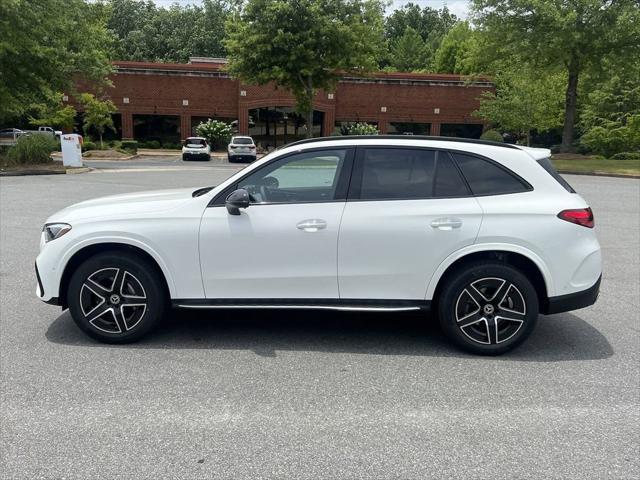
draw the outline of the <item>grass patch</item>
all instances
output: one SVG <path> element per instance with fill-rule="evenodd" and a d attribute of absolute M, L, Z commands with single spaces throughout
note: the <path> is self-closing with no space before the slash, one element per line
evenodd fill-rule
<path fill-rule="evenodd" d="M 607 159 L 596 156 L 589 156 L 573 154 L 559 154 L 552 156 L 552 161 L 556 168 L 561 172 L 594 173 L 603 173 L 621 175 L 635 175 L 640 176 L 640 160 L 617 160 Z"/>

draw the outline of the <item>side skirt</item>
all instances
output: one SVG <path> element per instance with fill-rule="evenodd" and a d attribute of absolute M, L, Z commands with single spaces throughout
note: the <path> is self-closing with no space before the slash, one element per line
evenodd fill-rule
<path fill-rule="evenodd" d="M 382 300 L 360 299 L 173 299 L 171 305 L 175 308 L 198 309 L 299 309 L 345 311 L 367 311 L 390 312 L 413 311 L 421 310 L 430 311 L 432 302 L 421 300 Z"/>

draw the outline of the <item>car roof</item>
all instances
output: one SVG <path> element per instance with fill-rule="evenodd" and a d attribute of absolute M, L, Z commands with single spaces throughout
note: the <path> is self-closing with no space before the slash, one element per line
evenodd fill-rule
<path fill-rule="evenodd" d="M 292 147 L 302 149 L 346 144 L 353 145 L 383 145 L 416 146 L 450 149 L 475 153 L 485 153 L 489 151 L 499 151 L 518 150 L 522 151 L 535 160 L 549 157 L 551 153 L 549 149 L 541 148 L 534 148 L 511 144 L 475 139 L 455 137 L 409 135 L 362 135 L 360 136 L 340 136 L 320 137 L 302 140 L 287 144 L 282 149 Z"/>
<path fill-rule="evenodd" d="M 187 140 L 206 140 L 206 138 L 202 137 L 188 137 L 184 140 L 186 141 Z"/>
<path fill-rule="evenodd" d="M 251 136 L 236 135 L 231 138 L 233 139 L 241 138 L 253 140 Z"/>

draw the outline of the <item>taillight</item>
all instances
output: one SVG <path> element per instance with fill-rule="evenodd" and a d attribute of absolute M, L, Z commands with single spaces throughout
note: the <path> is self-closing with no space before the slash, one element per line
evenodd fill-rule
<path fill-rule="evenodd" d="M 557 215 L 560 219 L 586 227 L 591 228 L 595 227 L 594 226 L 594 218 L 593 213 L 590 207 L 583 209 L 575 209 L 563 210 Z"/>

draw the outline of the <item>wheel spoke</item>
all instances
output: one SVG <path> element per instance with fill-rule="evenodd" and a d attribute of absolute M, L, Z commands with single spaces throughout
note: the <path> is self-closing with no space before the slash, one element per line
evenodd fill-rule
<path fill-rule="evenodd" d="M 118 324 L 114 310 L 112 307 L 108 307 L 101 310 L 98 314 L 93 316 L 88 322 L 98 329 L 105 332 L 110 333 L 121 333 L 123 328 Z M 98 320 L 102 317 L 108 314 L 112 317 L 115 323 L 115 328 L 112 330 L 107 330 L 101 326 L 97 324 L 97 320 Z"/>
<path fill-rule="evenodd" d="M 89 284 L 95 289 L 101 292 L 102 292 L 102 294 L 106 295 L 110 294 L 113 290 L 114 289 L 106 287 L 102 285 L 101 285 L 94 280 L 90 277 L 89 277 L 85 283 L 85 285 L 89 286 Z M 94 291 L 95 294 L 95 290 L 91 290 Z"/>
<path fill-rule="evenodd" d="M 81 288 L 80 294 L 81 298 L 80 304 L 81 308 L 83 314 L 87 317 L 91 316 L 99 307 L 105 303 L 106 298 L 98 293 L 90 284 L 84 283 Z M 91 292 L 94 295 L 99 298 L 100 301 L 87 312 L 86 313 L 84 305 L 82 301 L 83 291 L 85 288 Z"/>
<path fill-rule="evenodd" d="M 458 327 L 462 329 L 475 324 L 484 320 L 485 320 L 483 316 L 478 312 L 474 312 L 464 317 L 458 321 Z"/>
<path fill-rule="evenodd" d="M 113 293 L 116 286 L 117 278 L 119 273 L 121 269 L 114 267 L 110 267 L 99 270 L 95 272 L 87 278 L 88 283 L 89 282 L 98 289 L 105 294 Z M 99 274 L 107 271 L 116 271 L 112 278 L 110 285 L 105 285 L 101 284 L 97 278 L 93 278 L 99 276 Z"/>
<path fill-rule="evenodd" d="M 123 299 L 132 299 L 138 302 L 142 300 L 146 299 L 146 293 L 141 283 L 134 275 L 127 271 L 123 270 L 122 279 L 119 285 L 119 292 Z M 135 293 L 132 294 L 125 291 L 125 285 L 129 285 Z"/>
<path fill-rule="evenodd" d="M 118 326 L 120 333 L 124 332 L 128 330 L 124 315 L 122 309 L 122 307 L 115 307 L 111 309 L 115 321 Z"/>
<path fill-rule="evenodd" d="M 122 316 L 124 325 L 126 330 L 130 330 L 134 328 L 140 321 L 144 316 L 146 312 L 147 307 L 145 303 L 133 303 L 129 304 L 124 304 L 120 306 L 120 315 Z M 125 308 L 130 308 L 135 309 L 132 316 L 128 320 L 125 314 Z"/>
<path fill-rule="evenodd" d="M 492 301 L 495 300 L 499 300 L 499 304 L 503 302 L 506 298 L 508 293 L 512 286 L 512 284 L 504 280 L 503 280 L 501 285 L 500 285 L 491 299 Z"/>
<path fill-rule="evenodd" d="M 493 316 L 487 320 L 487 328 L 488 344 L 496 344 L 498 337 L 498 325 L 496 320 Z"/>
<path fill-rule="evenodd" d="M 476 288 L 474 284 L 470 284 L 470 288 L 464 289 L 479 307 L 484 304 L 488 302 L 488 298 L 477 288 Z"/>

